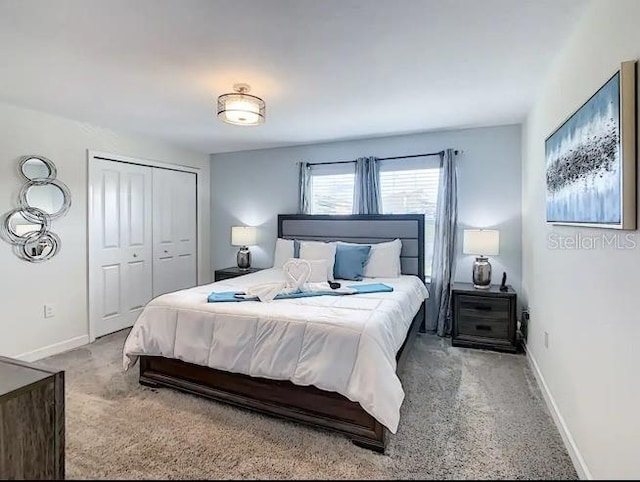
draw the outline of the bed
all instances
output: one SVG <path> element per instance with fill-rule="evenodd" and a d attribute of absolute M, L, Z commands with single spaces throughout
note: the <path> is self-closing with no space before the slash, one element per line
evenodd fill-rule
<path fill-rule="evenodd" d="M 149 303 L 136 322 L 124 346 L 123 361 L 126 369 L 140 359 L 140 384 L 169 387 L 345 434 L 357 445 L 384 453 L 386 429 L 395 432 L 404 395 L 397 373 L 402 367 L 419 327 L 424 323 L 426 292 L 424 285 L 424 219 L 422 215 L 313 216 L 305 215 L 279 215 L 277 236 L 288 239 L 374 243 L 400 238 L 402 242 L 401 267 L 403 275 L 399 278 L 374 280 L 393 286 L 394 292 L 348 296 L 326 296 L 269 302 L 205 303 L 210 291 L 239 291 L 251 285 L 273 280 L 282 275 L 273 269 L 161 296 Z"/>

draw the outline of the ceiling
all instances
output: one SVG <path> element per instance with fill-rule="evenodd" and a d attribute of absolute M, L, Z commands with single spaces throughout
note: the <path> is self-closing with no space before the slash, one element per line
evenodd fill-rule
<path fill-rule="evenodd" d="M 435 130 L 522 122 L 538 87 L 587 2 L 583 0 L 315 0 L 13 0 L 0 0 L 0 100 L 115 129 L 156 137 L 203 152 L 212 153 Z M 254 93 L 267 103 L 267 123 L 261 127 L 241 127 L 224 124 L 216 118 L 216 96 L 230 91 L 235 82 L 249 82 Z"/>

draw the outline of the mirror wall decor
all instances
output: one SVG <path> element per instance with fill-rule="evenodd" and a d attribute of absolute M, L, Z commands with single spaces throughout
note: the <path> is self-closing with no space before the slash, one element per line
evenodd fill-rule
<path fill-rule="evenodd" d="M 36 263 L 46 261 L 56 255 L 60 247 L 60 238 L 50 230 L 52 220 L 62 217 L 67 213 L 71 205 L 71 195 L 67 186 L 57 179 L 57 169 L 52 161 L 42 156 L 28 155 L 20 158 L 19 165 L 19 170 L 22 176 L 26 181 L 19 192 L 18 201 L 19 207 L 10 211 L 4 215 L 0 224 L 0 234 L 2 238 L 13 246 L 14 253 L 23 260 Z"/>

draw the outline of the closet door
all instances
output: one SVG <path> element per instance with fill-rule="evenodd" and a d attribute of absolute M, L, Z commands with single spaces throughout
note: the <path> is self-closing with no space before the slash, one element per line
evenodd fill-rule
<path fill-rule="evenodd" d="M 196 264 L 197 260 L 196 251 L 196 174 L 162 169 L 153 169 L 153 297 L 166 293 L 192 287 L 197 284 L 196 275 Z"/>
<path fill-rule="evenodd" d="M 133 325 L 144 306 L 152 297 L 152 169 L 148 167 L 103 160 L 94 160 L 91 165 L 90 194 L 91 239 L 90 244 L 90 312 L 93 337 L 105 335 Z"/>

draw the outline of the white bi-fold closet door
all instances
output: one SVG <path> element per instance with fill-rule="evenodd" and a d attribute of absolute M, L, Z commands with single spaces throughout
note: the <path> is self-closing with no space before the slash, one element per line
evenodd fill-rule
<path fill-rule="evenodd" d="M 155 296 L 194 286 L 196 282 L 196 174 L 163 169 L 153 169 L 153 292 Z"/>
<path fill-rule="evenodd" d="M 193 173 L 103 159 L 93 158 L 91 162 L 90 177 L 89 223 L 90 227 L 89 280 L 91 337 L 95 338 L 131 326 L 147 303 L 155 296 L 196 285 L 196 175 Z"/>

